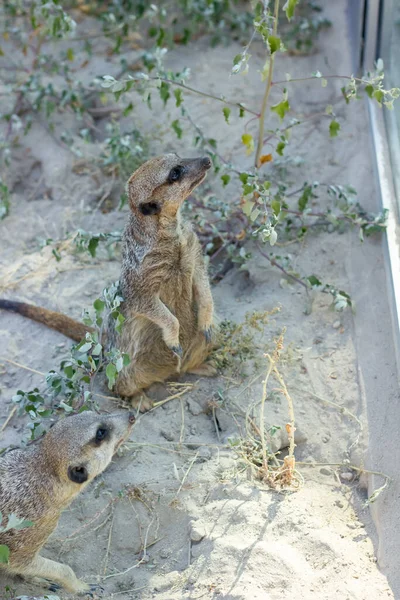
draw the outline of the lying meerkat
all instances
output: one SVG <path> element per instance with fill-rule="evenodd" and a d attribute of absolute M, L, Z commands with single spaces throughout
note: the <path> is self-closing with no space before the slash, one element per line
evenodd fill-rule
<path fill-rule="evenodd" d="M 135 421 L 133 414 L 126 412 L 110 415 L 101 415 L 88 411 L 58 421 L 48 432 L 41 441 L 25 450 L 11 450 L 0 457 L 0 511 L 5 519 L 10 513 L 33 522 L 32 527 L 0 533 L 0 544 L 8 545 L 10 552 L 9 564 L 0 564 L 0 570 L 9 574 L 43 578 L 63 587 L 70 593 L 87 593 L 94 587 L 78 579 L 70 566 L 39 556 L 39 551 L 55 528 L 62 512 L 87 485 L 109 465 L 115 452 L 128 437 Z"/>
<path fill-rule="evenodd" d="M 119 374 L 114 390 L 120 395 L 132 398 L 155 382 L 162 382 L 178 372 L 185 372 L 211 376 L 215 374 L 215 369 L 205 362 L 213 339 L 214 306 L 207 271 L 200 243 L 191 225 L 183 220 L 180 210 L 185 199 L 204 179 L 211 164 L 210 158 L 180 159 L 176 154 L 168 154 L 149 160 L 137 169 L 128 181 L 127 188 L 130 210 L 130 216 L 124 232 L 120 284 L 124 300 L 120 308 L 126 320 L 120 336 L 110 326 L 107 336 L 107 345 L 116 347 L 129 354 L 132 363 Z M 89 328 L 68 317 L 52 311 L 27 304 L 0 299 L 0 308 L 16 312 L 42 323 L 79 342 Z M 145 408 L 150 408 L 147 398 Z"/>

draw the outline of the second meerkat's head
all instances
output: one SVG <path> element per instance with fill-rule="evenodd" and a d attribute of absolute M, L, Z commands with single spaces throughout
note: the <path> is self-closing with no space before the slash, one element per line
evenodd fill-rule
<path fill-rule="evenodd" d="M 59 420 L 45 435 L 38 450 L 42 456 L 46 466 L 64 485 L 74 495 L 107 467 L 117 449 L 129 436 L 135 421 L 135 416 L 127 411 L 109 415 L 102 415 L 89 411 L 84 412 Z"/>
<path fill-rule="evenodd" d="M 128 196 L 131 210 L 144 216 L 150 216 L 162 214 L 166 216 L 175 216 L 183 202 L 189 195 L 204 179 L 211 166 L 211 161 L 209 157 L 205 157 L 190 159 L 181 159 L 175 154 L 167 154 L 149 160 L 139 167 L 130 178 L 127 185 Z"/>

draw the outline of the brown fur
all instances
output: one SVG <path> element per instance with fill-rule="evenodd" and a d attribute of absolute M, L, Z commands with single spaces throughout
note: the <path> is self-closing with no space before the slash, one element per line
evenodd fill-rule
<path fill-rule="evenodd" d="M 22 315 L 45 325 L 65 335 L 75 341 L 81 341 L 87 332 L 92 331 L 90 327 L 78 322 L 67 316 L 51 310 L 26 303 L 0 299 L 0 309 L 11 311 Z"/>
<path fill-rule="evenodd" d="M 134 423 L 134 416 L 127 412 L 111 415 L 100 415 L 87 411 L 64 419 L 55 424 L 38 444 L 30 446 L 27 450 L 12 450 L 0 457 L 0 510 L 4 519 L 11 513 L 35 523 L 32 527 L 0 533 L 0 544 L 6 544 L 10 550 L 10 562 L 6 565 L 0 565 L 0 574 L 2 569 L 11 574 L 43 578 L 60 585 L 70 592 L 77 593 L 90 591 L 90 586 L 78 579 L 69 566 L 44 558 L 38 553 L 56 526 L 61 513 L 92 479 L 102 472 L 110 462 L 115 451 L 128 436 Z M 71 469 L 77 468 L 86 470 L 83 476 L 84 481 L 78 482 L 71 479 Z M 107 437 L 99 442 L 94 439 L 99 428 L 105 429 L 109 432 Z"/>
<path fill-rule="evenodd" d="M 131 363 L 119 375 L 115 389 L 120 395 L 132 397 L 155 382 L 161 382 L 178 372 L 193 372 L 204 375 L 215 374 L 213 367 L 205 364 L 212 340 L 214 312 L 213 302 L 207 272 L 199 241 L 190 224 L 182 219 L 180 209 L 185 199 L 203 180 L 211 164 L 209 158 L 181 159 L 176 154 L 169 154 L 146 161 L 129 179 L 127 188 L 131 214 L 124 233 L 122 266 L 120 284 L 124 301 L 121 308 L 126 319 L 120 336 L 110 327 L 107 338 L 109 347 L 116 346 L 131 356 Z M 72 334 L 80 330 L 71 319 L 46 310 L 32 307 L 29 312 L 25 308 L 25 314 L 58 330 L 75 339 Z M 174 181 L 173 173 L 179 172 L 180 176 Z M 6 308 L 0 301 L 0 307 Z"/>

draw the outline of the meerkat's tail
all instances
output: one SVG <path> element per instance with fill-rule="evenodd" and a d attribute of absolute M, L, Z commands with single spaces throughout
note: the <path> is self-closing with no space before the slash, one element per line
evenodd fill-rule
<path fill-rule="evenodd" d="M 0 309 L 11 311 L 19 314 L 30 319 L 43 324 L 59 332 L 75 341 L 80 342 L 87 332 L 92 332 L 93 328 L 85 325 L 65 315 L 42 307 L 38 307 L 27 303 L 12 301 L 0 298 Z"/>

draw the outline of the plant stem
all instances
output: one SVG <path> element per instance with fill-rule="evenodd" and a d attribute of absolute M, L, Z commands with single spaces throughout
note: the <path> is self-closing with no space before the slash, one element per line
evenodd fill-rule
<path fill-rule="evenodd" d="M 312 76 L 297 78 L 293 78 L 288 80 L 284 80 L 276 81 L 272 82 L 272 86 L 280 84 L 286 84 L 294 82 L 298 82 L 310 80 L 333 79 L 346 79 L 350 80 L 353 79 L 358 82 L 366 84 L 370 83 L 369 81 L 364 79 L 343 75 L 329 75 L 325 76 L 318 77 Z"/>
<path fill-rule="evenodd" d="M 262 447 L 263 466 L 268 472 L 268 457 L 266 444 L 265 439 L 265 433 L 264 410 L 265 404 L 267 396 L 267 388 L 268 380 L 272 371 L 274 364 L 273 360 L 268 353 L 266 354 L 269 364 L 265 378 L 263 382 L 263 393 L 261 402 L 260 413 L 260 435 Z"/>
<path fill-rule="evenodd" d="M 260 162 L 260 158 L 263 146 L 265 116 L 272 84 L 272 79 L 274 66 L 275 52 L 271 53 L 268 76 L 261 109 L 260 118 L 257 147 L 255 159 L 255 167 L 259 168 L 261 164 Z M 273 35 L 276 36 L 278 24 L 279 0 L 275 0 L 274 13 L 274 18 Z"/>
<path fill-rule="evenodd" d="M 295 424 L 294 410 L 293 406 L 293 402 L 289 394 L 285 383 L 275 364 L 273 371 L 275 375 L 279 382 L 282 388 L 282 394 L 286 397 L 288 404 L 289 418 L 290 422 L 288 430 L 289 448 L 289 457 L 294 460 L 294 456 L 295 442 L 294 438 Z M 293 467 L 294 469 L 294 462 Z"/>
<path fill-rule="evenodd" d="M 129 80 L 124 81 L 131 81 L 144 82 L 148 80 L 160 81 L 168 84 L 182 88 L 190 92 L 192 92 L 198 95 L 216 100 L 226 105 L 236 107 L 241 109 L 248 113 L 253 115 L 259 118 L 260 114 L 255 111 L 248 108 L 240 102 L 236 102 L 225 99 L 223 96 L 216 96 L 212 94 L 193 88 L 181 82 L 169 79 L 165 77 L 153 76 L 144 78 L 142 77 L 133 77 L 131 76 Z M 108 92 L 113 93 L 112 91 L 107 89 L 103 92 Z M 88 91 L 91 92 L 97 91 L 89 89 Z"/>
<path fill-rule="evenodd" d="M 257 243 L 257 247 L 261 255 L 269 261 L 271 265 L 276 267 L 283 272 L 286 276 L 294 281 L 299 284 L 306 289 L 307 293 L 309 289 L 306 283 L 300 279 L 291 274 L 278 263 L 275 259 L 270 257 L 264 252 L 263 251 L 259 245 Z"/>

